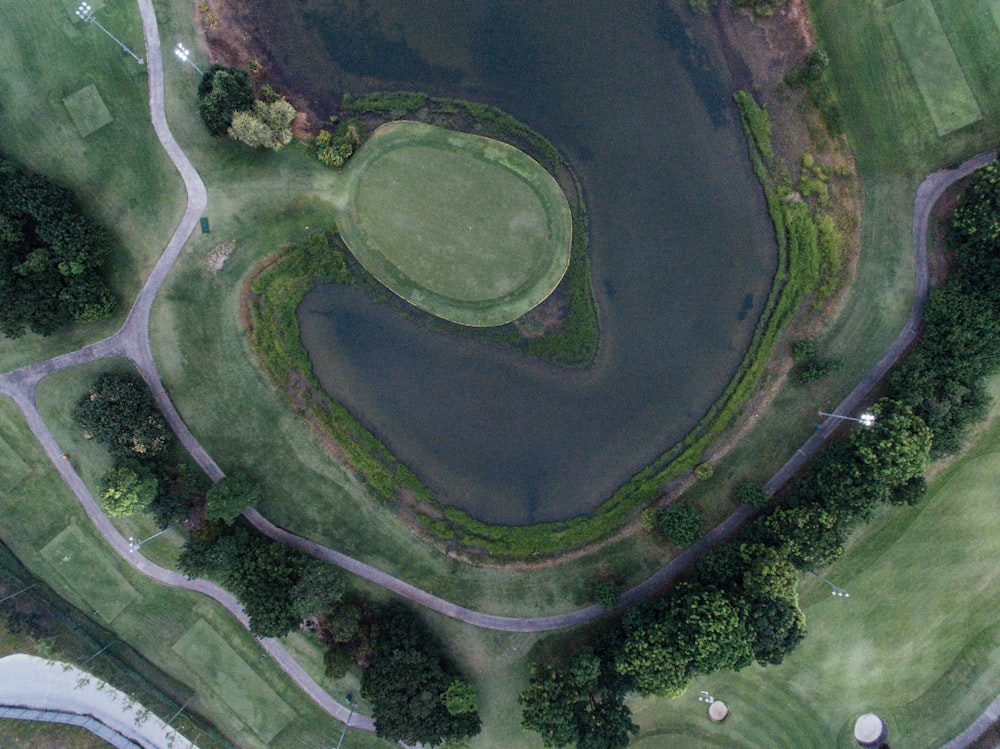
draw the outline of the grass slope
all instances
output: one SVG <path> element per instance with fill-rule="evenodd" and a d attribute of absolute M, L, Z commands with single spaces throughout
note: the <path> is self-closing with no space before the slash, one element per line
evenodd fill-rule
<path fill-rule="evenodd" d="M 382 126 L 366 143 L 344 171 L 348 206 L 337 215 L 343 238 L 363 265 L 387 287 L 417 306 L 445 319 L 468 325 L 487 326 L 503 324 L 519 317 L 547 297 L 561 280 L 569 263 L 572 225 L 568 203 L 552 176 L 522 152 L 497 141 L 414 122 L 400 122 Z"/>

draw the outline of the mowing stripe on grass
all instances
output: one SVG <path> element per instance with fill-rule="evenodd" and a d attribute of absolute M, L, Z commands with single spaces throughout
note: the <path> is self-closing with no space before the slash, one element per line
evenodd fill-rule
<path fill-rule="evenodd" d="M 172 648 L 197 675 L 211 692 L 231 709 L 236 716 L 256 735 L 267 744 L 298 715 L 270 686 L 264 682 L 210 624 L 200 618 L 177 641 Z"/>
<path fill-rule="evenodd" d="M 52 539 L 41 551 L 41 555 L 82 600 L 75 602 L 86 610 L 95 610 L 105 622 L 110 623 L 127 607 L 134 601 L 141 599 L 140 595 L 115 567 L 103 549 L 95 548 L 94 541 L 87 538 L 76 525 L 70 525 Z"/>
<path fill-rule="evenodd" d="M 939 137 L 982 119 L 982 114 L 938 17 L 931 0 L 906 0 L 887 9 L 892 28 L 934 123 Z"/>
<path fill-rule="evenodd" d="M 6 493 L 13 489 L 31 473 L 31 469 L 25 462 L 11 447 L 0 433 L 0 492 Z"/>

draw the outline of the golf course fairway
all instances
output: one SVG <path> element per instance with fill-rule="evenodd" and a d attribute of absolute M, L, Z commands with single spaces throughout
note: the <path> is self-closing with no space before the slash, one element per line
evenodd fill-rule
<path fill-rule="evenodd" d="M 483 327 L 504 324 L 524 314 L 552 294 L 569 265 L 573 223 L 567 199 L 553 177 L 525 153 L 498 141 L 406 120 L 381 126 L 351 160 L 345 172 L 343 209 L 337 219 L 342 238 L 362 265 L 390 290 L 430 314 L 464 325 Z"/>

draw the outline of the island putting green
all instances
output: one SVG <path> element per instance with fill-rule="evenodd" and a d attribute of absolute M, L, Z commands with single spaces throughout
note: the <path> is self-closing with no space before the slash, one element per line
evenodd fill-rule
<path fill-rule="evenodd" d="M 490 139 L 408 121 L 381 126 L 350 161 L 345 173 L 345 196 L 338 220 L 341 236 L 361 264 L 390 290 L 421 309 L 451 321 L 472 327 L 504 324 L 524 314 L 551 294 L 569 266 L 573 224 L 567 200 L 555 180 L 538 163 L 516 148 Z"/>

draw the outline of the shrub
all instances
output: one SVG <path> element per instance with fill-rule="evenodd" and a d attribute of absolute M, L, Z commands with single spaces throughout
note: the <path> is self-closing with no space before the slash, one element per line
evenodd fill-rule
<path fill-rule="evenodd" d="M 592 591 L 592 596 L 595 602 L 605 609 L 610 610 L 616 608 L 620 602 L 621 594 L 621 590 L 619 586 L 612 582 L 608 581 L 598 581 L 593 584 Z"/>
<path fill-rule="evenodd" d="M 691 505 L 683 503 L 674 503 L 664 510 L 660 518 L 660 529 L 667 541 L 683 547 L 689 546 L 702 537 L 702 520 L 696 508 Z"/>
<path fill-rule="evenodd" d="M 735 498 L 742 503 L 756 509 L 760 509 L 767 505 L 769 497 L 759 485 L 750 481 L 744 481 L 736 487 L 734 494 Z"/>
<path fill-rule="evenodd" d="M 659 526 L 661 512 L 660 508 L 650 507 L 643 510 L 640 515 L 640 522 L 643 528 L 648 531 L 655 531 Z"/>
<path fill-rule="evenodd" d="M 791 354 L 793 362 L 800 364 L 808 362 L 817 355 L 817 348 L 815 344 L 812 340 L 805 339 L 797 341 L 792 345 Z"/>
<path fill-rule="evenodd" d="M 706 480 L 710 478 L 714 475 L 715 469 L 713 464 L 706 462 L 702 462 L 695 467 L 694 472 L 695 475 L 698 480 Z"/>

